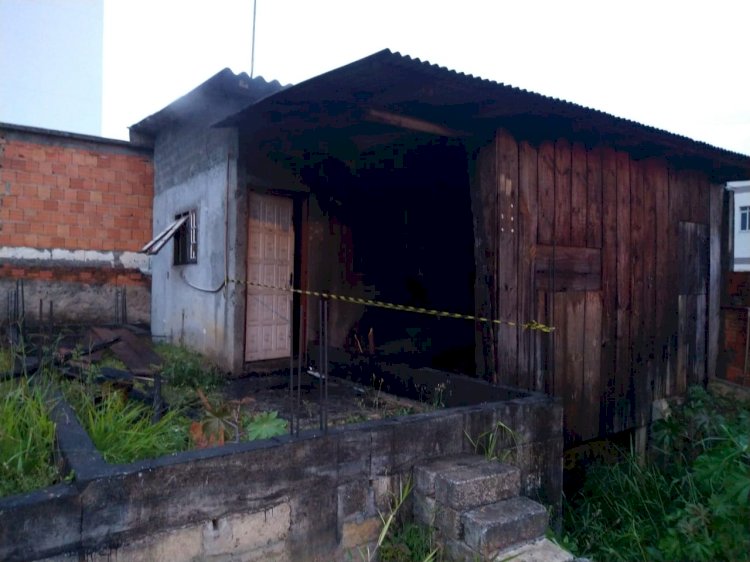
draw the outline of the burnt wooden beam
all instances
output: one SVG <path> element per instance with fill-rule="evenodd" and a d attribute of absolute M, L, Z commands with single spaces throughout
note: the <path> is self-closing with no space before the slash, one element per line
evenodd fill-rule
<path fill-rule="evenodd" d="M 402 114 L 395 113 L 385 110 L 370 108 L 364 113 L 364 119 L 373 122 L 385 124 L 414 131 L 447 137 L 462 137 L 471 136 L 466 132 L 457 130 L 419 118 Z"/>

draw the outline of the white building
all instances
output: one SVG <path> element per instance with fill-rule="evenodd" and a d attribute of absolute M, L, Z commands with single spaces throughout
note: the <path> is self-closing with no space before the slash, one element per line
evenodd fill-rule
<path fill-rule="evenodd" d="M 742 181 L 728 182 L 727 188 L 734 192 L 734 252 L 733 271 L 750 271 L 750 180 L 746 181 Z"/>

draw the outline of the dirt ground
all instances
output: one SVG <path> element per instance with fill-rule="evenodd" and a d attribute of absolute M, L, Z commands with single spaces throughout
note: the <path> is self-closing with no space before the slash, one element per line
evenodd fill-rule
<path fill-rule="evenodd" d="M 365 387 L 337 377 L 329 377 L 327 397 L 321 390 L 321 382 L 319 378 L 304 373 L 299 384 L 295 372 L 293 384 L 293 391 L 290 395 L 290 381 L 288 372 L 262 377 L 248 377 L 231 381 L 223 391 L 227 399 L 241 402 L 248 413 L 268 411 L 278 411 L 280 416 L 287 420 L 298 420 L 300 430 L 319 428 L 322 415 L 327 414 L 328 427 L 412 414 L 430 410 L 430 405 L 394 396 L 381 391 L 375 383 L 370 387 Z"/>

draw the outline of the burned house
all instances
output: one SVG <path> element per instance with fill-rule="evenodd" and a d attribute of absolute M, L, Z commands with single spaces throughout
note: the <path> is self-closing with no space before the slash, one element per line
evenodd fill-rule
<path fill-rule="evenodd" d="M 322 291 L 358 301 L 330 300 L 329 345 L 343 356 L 371 353 L 441 370 L 459 372 L 563 397 L 568 444 L 647 425 L 655 401 L 682 393 L 688 384 L 705 381 L 719 370 L 720 290 L 726 265 L 727 223 L 725 182 L 750 177 L 748 157 L 567 102 L 458 73 L 386 50 L 290 87 L 225 70 L 168 107 L 131 127 L 131 138 L 154 145 L 154 241 L 146 248 L 152 255 L 152 332 L 202 351 L 235 373 L 257 365 L 288 364 L 290 355 L 318 343 L 318 302 L 307 291 Z M 496 320 L 492 323 L 367 305 L 369 299 Z M 533 321 L 555 328 L 550 332 L 528 328 Z"/>

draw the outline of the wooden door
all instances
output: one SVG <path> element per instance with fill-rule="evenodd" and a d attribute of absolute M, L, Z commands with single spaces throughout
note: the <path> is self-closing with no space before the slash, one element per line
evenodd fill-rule
<path fill-rule="evenodd" d="M 276 196 L 251 193 L 249 200 L 247 276 L 248 284 L 247 293 L 245 361 L 254 361 L 286 357 L 290 355 L 290 312 L 291 292 L 268 287 L 288 287 L 294 264 L 294 235 L 292 219 L 292 199 Z M 266 285 L 260 288 L 252 283 Z"/>

